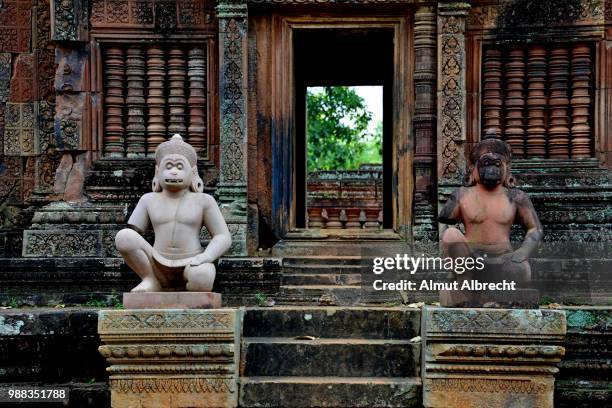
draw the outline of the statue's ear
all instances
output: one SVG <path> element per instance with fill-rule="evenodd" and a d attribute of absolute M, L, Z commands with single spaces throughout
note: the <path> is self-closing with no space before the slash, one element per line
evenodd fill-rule
<path fill-rule="evenodd" d="M 476 180 L 477 174 L 476 176 L 477 169 L 475 165 L 469 164 L 466 173 L 464 177 L 463 182 L 464 187 L 470 187 L 475 185 L 476 184 Z"/>
<path fill-rule="evenodd" d="M 155 192 L 161 192 L 162 190 L 161 184 L 159 183 L 158 174 L 159 169 L 157 165 L 155 167 L 155 173 L 152 182 L 152 191 Z"/>
<path fill-rule="evenodd" d="M 203 181 L 200 177 L 196 166 L 195 165 L 192 169 L 193 174 L 190 189 L 193 192 L 203 193 Z"/>

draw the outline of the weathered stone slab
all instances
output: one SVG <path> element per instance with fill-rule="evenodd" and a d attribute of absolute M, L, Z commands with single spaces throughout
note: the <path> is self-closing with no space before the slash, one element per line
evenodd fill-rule
<path fill-rule="evenodd" d="M 137 292 L 133 293 L 123 293 L 123 304 L 125 308 L 130 309 L 172 308 L 179 309 L 216 309 L 221 308 L 221 294 L 213 292 Z"/>
<path fill-rule="evenodd" d="M 36 53 L 31 53 L 29 54 L 21 54 L 16 57 L 15 66 L 11 80 L 10 92 L 9 99 L 13 102 L 34 102 L 37 98 L 37 87 L 36 64 Z"/>
<path fill-rule="evenodd" d="M 30 51 L 30 46 L 32 33 L 31 0 L 4 0 L 2 9 L 0 7 L 0 51 L 5 52 L 23 53 Z"/>
<path fill-rule="evenodd" d="M 559 371 L 556 366 L 566 352 L 561 343 L 567 330 L 565 312 L 558 310 L 483 309 L 459 309 L 423 308 L 423 406 L 428 407 L 443 407 L 447 408 L 472 406 L 477 407 L 553 407 L 554 375 Z"/>
<path fill-rule="evenodd" d="M 139 406 L 161 406 L 169 408 L 188 407 L 201 408 L 237 406 L 238 391 L 237 387 L 240 322 L 242 313 L 235 309 L 151 309 L 147 310 L 104 310 L 99 313 L 98 329 L 103 345 L 98 349 L 110 364 L 109 369 L 112 407 L 125 408 Z"/>

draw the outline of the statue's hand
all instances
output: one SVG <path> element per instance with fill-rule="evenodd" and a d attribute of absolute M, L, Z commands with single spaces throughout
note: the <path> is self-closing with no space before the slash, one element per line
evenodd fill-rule
<path fill-rule="evenodd" d="M 191 262 L 190 263 L 191 266 L 198 266 L 204 263 L 211 263 L 213 259 L 211 259 L 203 253 L 192 258 Z"/>

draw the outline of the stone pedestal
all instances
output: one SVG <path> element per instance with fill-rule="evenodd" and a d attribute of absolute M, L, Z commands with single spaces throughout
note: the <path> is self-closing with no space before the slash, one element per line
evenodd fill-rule
<path fill-rule="evenodd" d="M 554 376 L 558 371 L 557 365 L 566 351 L 561 345 L 567 330 L 565 314 L 559 310 L 481 309 L 462 309 L 424 308 L 422 317 L 423 349 L 423 407 L 457 408 L 470 407 L 518 407 L 553 408 Z"/>
<path fill-rule="evenodd" d="M 169 308 L 170 309 L 216 309 L 221 308 L 222 300 L 220 293 L 212 292 L 131 292 L 123 294 L 123 304 L 126 309 Z"/>
<path fill-rule="evenodd" d="M 112 408 L 161 407 L 168 408 L 189 407 L 198 408 L 225 407 L 237 407 L 237 388 L 240 326 L 242 313 L 235 309 L 150 309 L 146 310 L 102 310 L 99 315 L 98 330 L 103 345 L 98 349 L 110 364 L 108 368 Z"/>

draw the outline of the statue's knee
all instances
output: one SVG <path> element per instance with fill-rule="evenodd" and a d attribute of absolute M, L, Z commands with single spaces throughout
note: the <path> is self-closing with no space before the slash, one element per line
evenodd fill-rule
<path fill-rule="evenodd" d="M 185 268 L 184 275 L 186 282 L 186 287 L 188 291 L 200 291 L 207 292 L 212 290 L 216 274 L 215 266 L 210 262 L 195 266 L 189 265 Z"/>
<path fill-rule="evenodd" d="M 442 242 L 446 244 L 451 244 L 462 243 L 466 242 L 465 236 L 463 234 L 460 230 L 454 227 L 448 227 L 443 233 L 442 238 Z"/>
<path fill-rule="evenodd" d="M 141 247 L 140 243 L 142 238 L 137 232 L 128 228 L 126 228 L 119 231 L 116 235 L 115 240 L 115 244 L 118 251 L 122 253 L 130 252 L 140 248 Z"/>

